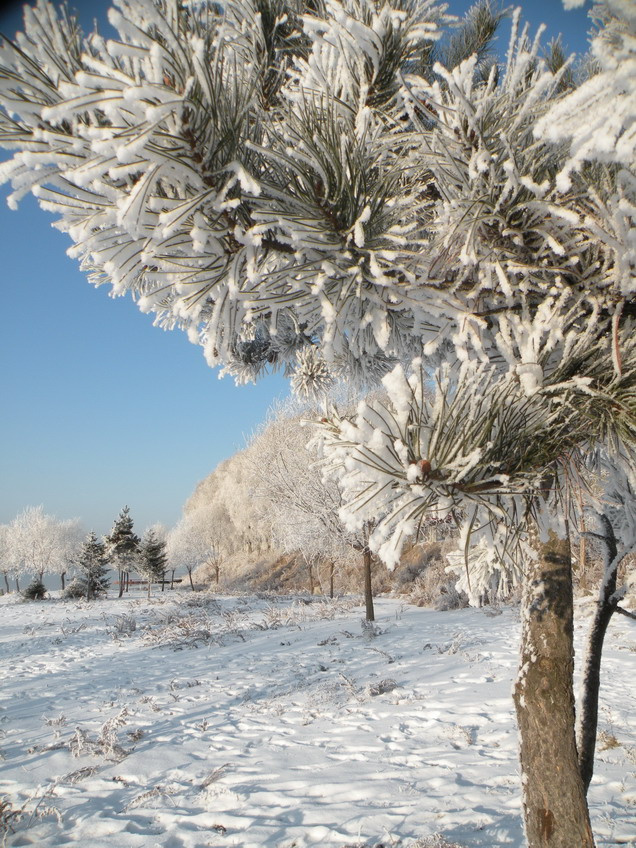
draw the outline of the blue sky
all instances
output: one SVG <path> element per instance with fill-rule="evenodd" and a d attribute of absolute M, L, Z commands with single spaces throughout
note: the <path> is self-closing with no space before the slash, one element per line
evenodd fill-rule
<path fill-rule="evenodd" d="M 182 506 L 196 484 L 222 460 L 243 446 L 245 439 L 263 419 L 274 398 L 287 393 L 287 383 L 280 375 L 267 378 L 257 385 L 236 387 L 229 378 L 221 380 L 206 365 L 201 352 L 180 332 L 169 333 L 152 326 L 151 317 L 141 314 L 130 299 L 110 298 L 105 287 L 96 289 L 87 283 L 76 262 L 67 257 L 68 237 L 51 228 L 52 215 L 42 212 L 32 198 L 23 199 L 17 212 L 7 209 L 7 187 L 0 188 L 0 246 L 3 261 L 0 282 L 0 523 L 8 522 L 26 506 L 40 504 L 60 518 L 80 517 L 87 528 L 106 533 L 123 504 L 129 504 L 138 531 L 157 520 L 171 526 L 180 516 Z M 558 0 L 535 0 L 522 4 L 532 25 L 548 24 L 548 39 L 561 32 L 570 51 L 585 51 L 589 0 L 583 9 L 565 12 Z M 85 31 L 91 30 L 93 18 L 103 22 L 107 2 L 72 0 L 70 5 L 78 9 Z M 0 16 L 0 31 L 11 37 L 22 24 L 21 2 L 4 6 Z M 450 11 L 462 14 L 469 2 L 450 2 Z"/>

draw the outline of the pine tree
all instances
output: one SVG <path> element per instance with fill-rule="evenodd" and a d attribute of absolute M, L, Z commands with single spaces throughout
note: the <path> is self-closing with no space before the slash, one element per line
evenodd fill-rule
<path fill-rule="evenodd" d="M 140 572 L 146 576 L 148 583 L 148 598 L 150 595 L 152 582 L 163 581 L 167 563 L 166 542 L 157 538 L 152 528 L 146 532 L 140 547 L 139 554 L 138 568 Z"/>
<path fill-rule="evenodd" d="M 130 573 L 138 563 L 140 543 L 139 537 L 133 531 L 133 520 L 129 513 L 129 507 L 125 506 L 115 521 L 111 532 L 105 539 L 106 550 L 109 559 L 118 570 L 119 582 L 119 598 L 123 593 L 125 584 L 129 578 Z"/>
<path fill-rule="evenodd" d="M 84 544 L 77 563 L 79 571 L 68 590 L 70 595 L 84 597 L 89 601 L 106 595 L 110 584 L 107 574 L 109 560 L 104 542 L 100 541 L 94 531 L 91 531 Z"/>

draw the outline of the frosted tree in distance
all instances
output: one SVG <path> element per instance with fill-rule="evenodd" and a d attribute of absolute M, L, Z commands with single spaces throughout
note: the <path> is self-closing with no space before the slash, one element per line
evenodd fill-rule
<path fill-rule="evenodd" d="M 45 513 L 42 506 L 28 507 L 15 517 L 8 527 L 7 536 L 8 554 L 15 572 L 36 575 L 40 583 L 45 573 L 59 573 L 64 590 L 65 576 L 69 566 L 75 559 L 81 546 L 81 530 L 78 520 L 59 521 L 54 517 Z"/>
<path fill-rule="evenodd" d="M 105 537 L 106 552 L 110 561 L 118 571 L 119 597 L 122 597 L 130 572 L 135 569 L 139 561 L 139 553 L 140 541 L 138 536 L 133 531 L 134 522 L 130 515 L 129 507 L 125 506 L 115 521 L 109 535 Z"/>
<path fill-rule="evenodd" d="M 367 621 L 374 621 L 374 610 L 372 586 L 372 558 L 369 546 L 369 534 L 372 522 L 353 531 L 347 529 L 339 517 L 343 496 L 338 480 L 324 478 L 322 471 L 324 461 L 316 450 L 307 445 L 308 435 L 303 419 L 312 416 L 308 408 L 302 413 L 289 404 L 280 408 L 260 433 L 255 436 L 246 453 L 258 459 L 258 465 L 253 462 L 250 485 L 254 494 L 265 506 L 265 512 L 270 521 L 273 537 L 285 551 L 299 551 L 305 560 L 310 578 L 310 592 L 314 589 L 314 561 L 319 558 L 330 561 L 330 593 L 333 597 L 334 563 L 351 557 L 354 552 L 362 559 L 362 586 L 365 602 L 365 616 Z"/>
<path fill-rule="evenodd" d="M 350 531 L 374 524 L 369 544 L 389 565 L 426 515 L 454 515 L 465 537 L 484 538 L 503 561 L 517 549 L 534 552 L 524 573 L 522 660 L 515 696 L 520 731 L 526 832 L 530 848 L 591 848 L 593 843 L 574 735 L 571 560 L 560 484 L 571 462 L 597 445 L 622 449 L 624 461 L 633 464 L 636 439 L 635 243 L 636 189 L 633 154 L 633 4 L 623 0 L 595 4 L 604 25 L 595 42 L 600 72 L 572 92 L 567 67 L 544 58 L 515 13 L 505 68 L 483 60 L 488 30 L 471 21 L 473 51 L 457 39 L 446 63 L 438 44 L 449 21 L 445 6 L 429 0 L 321 0 L 230 0 L 225 4 L 124 0 L 109 14 L 118 38 L 82 37 L 72 19 L 42 1 L 25 12 L 25 33 L 0 48 L 0 142 L 14 151 L 0 173 L 12 186 L 11 205 L 32 190 L 73 241 L 72 251 L 95 284 L 110 283 L 115 296 L 128 292 L 165 327 L 181 327 L 203 347 L 207 361 L 244 380 L 284 365 L 297 388 L 317 395 L 337 377 L 367 385 L 383 381 L 387 400 L 368 397 L 353 416 L 331 409 L 321 425 L 326 458 L 343 492 L 343 517 Z M 616 103 L 600 147 L 585 141 L 586 130 L 604 123 L 609 101 Z"/>
<path fill-rule="evenodd" d="M 166 544 L 166 551 L 168 562 L 172 568 L 185 568 L 188 574 L 191 590 L 195 590 L 192 574 L 195 568 L 205 563 L 213 563 L 220 555 L 218 541 L 223 529 L 215 521 L 219 514 L 214 515 L 215 511 L 202 507 L 186 514 L 168 534 Z"/>
<path fill-rule="evenodd" d="M 77 562 L 79 572 L 69 586 L 69 594 L 74 597 L 79 595 L 89 601 L 106 595 L 109 587 L 109 579 L 107 575 L 109 562 L 105 544 L 99 540 L 95 533 L 91 531 L 84 543 Z"/>
<path fill-rule="evenodd" d="M 0 525 L 0 568 L 4 577 L 5 587 L 7 594 L 11 591 L 9 583 L 9 575 L 11 572 L 11 566 L 9 560 L 9 555 L 8 538 L 9 526 L 5 524 L 6 525 Z"/>
<path fill-rule="evenodd" d="M 148 582 L 148 597 L 150 597 L 152 583 L 162 581 L 162 587 L 167 563 L 166 544 L 167 542 L 157 537 L 153 528 L 149 528 L 144 535 L 139 550 L 138 569 L 146 578 Z"/>

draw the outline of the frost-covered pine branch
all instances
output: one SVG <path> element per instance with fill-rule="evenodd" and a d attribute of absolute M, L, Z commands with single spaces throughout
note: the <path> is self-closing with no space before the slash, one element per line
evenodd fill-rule
<path fill-rule="evenodd" d="M 567 97 L 553 107 L 537 124 L 535 132 L 538 137 L 556 142 L 565 141 L 569 143 L 570 155 L 559 176 L 559 185 L 567 188 L 572 178 L 572 172 L 579 170 L 588 162 L 618 163 L 624 167 L 634 168 L 636 155 L 636 10 L 631 0 L 597 0 L 590 14 L 600 25 L 590 47 L 598 69 L 595 73 Z"/>
<path fill-rule="evenodd" d="M 1 45 L 0 99 L 5 108 L 0 141 L 16 151 L 0 174 L 13 185 L 12 204 L 32 190 L 75 243 L 71 250 L 95 284 L 110 283 L 115 296 L 128 292 L 164 326 L 180 326 L 202 345 L 210 365 L 224 364 L 241 379 L 294 359 L 298 346 L 317 342 L 342 354 L 371 356 L 396 346 L 397 326 L 417 326 L 413 308 L 398 292 L 416 278 L 418 221 L 408 213 L 420 180 L 396 154 L 407 144 L 399 119 L 400 73 L 424 44 L 439 36 L 444 13 L 432 2 L 377 8 L 372 2 L 326 3 L 320 12 L 302 4 L 231 2 L 223 7 L 122 1 L 108 15 L 119 36 L 107 42 L 96 34 L 83 39 L 72 19 L 41 0 L 25 17 L 25 34 Z"/>

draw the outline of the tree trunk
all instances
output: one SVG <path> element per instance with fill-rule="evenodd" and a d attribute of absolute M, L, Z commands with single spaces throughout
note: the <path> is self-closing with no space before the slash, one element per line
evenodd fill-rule
<path fill-rule="evenodd" d="M 64 571 L 60 573 L 61 581 L 61 588 L 63 592 L 65 589 L 65 577 L 66 571 L 65 573 Z"/>
<path fill-rule="evenodd" d="M 11 592 L 8 578 L 8 574 L 5 570 L 5 572 L 3 572 L 5 583 L 7 593 Z"/>
<path fill-rule="evenodd" d="M 333 599 L 334 597 L 334 577 L 335 565 L 333 561 L 330 564 L 330 598 Z"/>
<path fill-rule="evenodd" d="M 161 577 L 161 590 L 162 594 L 165 591 L 166 573 L 167 572 L 163 571 Z"/>
<path fill-rule="evenodd" d="M 220 567 L 218 563 L 215 563 L 215 575 L 216 583 L 217 587 L 219 585 L 220 573 Z"/>
<path fill-rule="evenodd" d="M 514 695 L 520 738 L 520 754 L 523 794 L 523 810 L 528 848 L 594 848 L 583 782 L 580 775 L 576 748 L 573 685 L 573 601 L 570 545 L 568 539 L 560 539 L 550 530 L 547 542 L 537 542 L 537 559 L 528 566 L 522 609 L 521 660 Z"/>
<path fill-rule="evenodd" d="M 121 569 L 118 570 L 119 584 L 119 592 L 118 596 L 120 599 L 123 595 L 124 587 L 124 575 Z"/>
<path fill-rule="evenodd" d="M 581 589 L 586 589 L 588 581 L 587 579 L 586 558 L 586 529 L 584 507 L 582 493 L 582 488 L 579 484 L 577 487 L 577 496 L 579 515 L 579 550 L 578 561 L 579 585 Z"/>
<path fill-rule="evenodd" d="M 367 545 L 363 550 L 364 589 L 365 608 L 367 621 L 375 621 L 372 588 L 371 563 L 371 552 Z"/>
<path fill-rule="evenodd" d="M 175 569 L 172 569 L 171 572 L 171 590 L 175 589 L 174 588 L 174 583 Z"/>
<path fill-rule="evenodd" d="M 588 583 L 586 563 L 586 538 L 584 534 L 585 530 L 585 524 L 583 520 L 581 520 L 580 528 L 579 551 L 579 585 L 581 589 L 586 589 Z"/>
<path fill-rule="evenodd" d="M 192 571 L 189 567 L 188 572 L 189 580 L 191 587 L 192 591 L 195 591 L 195 588 L 193 582 L 192 575 Z"/>
<path fill-rule="evenodd" d="M 309 580 L 309 590 L 312 597 L 314 594 L 315 588 L 313 572 L 313 568 L 312 564 L 308 562 L 307 564 Z"/>
<path fill-rule="evenodd" d="M 19 594 L 20 591 L 19 580 L 18 576 L 15 577 L 16 590 Z"/>
<path fill-rule="evenodd" d="M 588 644 L 582 683 L 581 710 L 578 722 L 577 735 L 580 771 L 585 791 L 589 788 L 593 772 L 598 720 L 598 702 L 600 686 L 600 673 L 603 643 L 610 620 L 617 607 L 617 601 L 615 597 L 619 560 L 616 540 L 612 526 L 606 515 L 599 515 L 604 532 L 602 540 L 606 547 L 605 571 L 602 585 L 599 592 L 596 611 L 588 639 Z"/>

